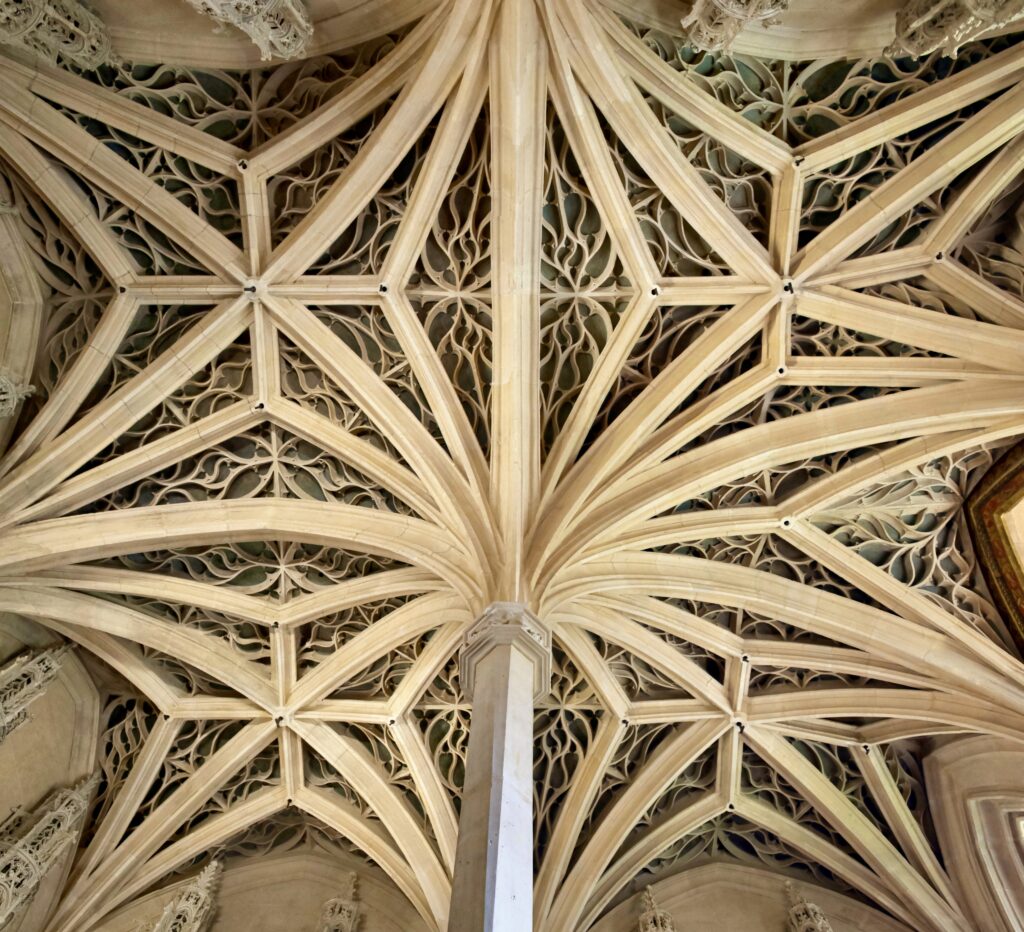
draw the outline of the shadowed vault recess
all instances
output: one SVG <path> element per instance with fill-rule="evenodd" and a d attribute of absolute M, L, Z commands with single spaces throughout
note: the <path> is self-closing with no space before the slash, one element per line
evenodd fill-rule
<path fill-rule="evenodd" d="M 0 465 L 0 610 L 38 619 L 117 671 L 103 716 L 101 784 L 51 932 L 82 932 L 144 892 L 211 861 L 308 844 L 358 855 L 387 873 L 433 930 L 446 926 L 471 709 L 459 686 L 457 650 L 464 630 L 491 601 L 525 602 L 554 632 L 552 687 L 535 710 L 535 929 L 585 929 L 636 886 L 718 857 L 758 864 L 862 898 L 915 929 L 968 929 L 936 846 L 920 762 L 925 738 L 963 732 L 1024 738 L 1024 681 L 1013 640 L 979 574 L 960 505 L 990 464 L 1024 427 L 1024 264 L 1012 222 L 1024 159 L 1024 61 L 1013 35 L 971 43 L 958 56 L 789 63 L 702 52 L 583 0 L 543 0 L 534 18 L 504 15 L 514 1 L 455 0 L 400 31 L 333 55 L 242 73 L 126 63 L 76 75 L 6 57 L 0 64 L 0 192 L 23 239 L 24 269 L 41 274 L 14 377 L 32 385 Z M 532 49 L 518 74 L 502 48 Z"/>

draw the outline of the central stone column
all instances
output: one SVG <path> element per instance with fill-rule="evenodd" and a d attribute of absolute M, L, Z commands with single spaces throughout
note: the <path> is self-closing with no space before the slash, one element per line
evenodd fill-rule
<path fill-rule="evenodd" d="M 448 932 L 530 932 L 532 927 L 533 862 L 532 781 L 533 711 L 535 701 L 549 692 L 551 669 L 551 635 L 525 607 L 516 603 L 494 603 L 465 634 L 460 660 L 460 674 L 463 691 L 473 704 L 465 784 L 462 799 Z"/>

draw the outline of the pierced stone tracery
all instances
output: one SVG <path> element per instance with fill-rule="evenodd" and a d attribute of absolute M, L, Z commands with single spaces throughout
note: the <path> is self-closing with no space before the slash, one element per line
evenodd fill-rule
<path fill-rule="evenodd" d="M 1020 154 L 1021 94 L 1015 35 L 968 43 L 956 60 L 881 55 L 856 61 L 787 63 L 696 51 L 687 39 L 624 23 L 584 0 L 545 3 L 536 41 L 550 56 L 520 130 L 534 148 L 528 185 L 510 185 L 502 147 L 510 80 L 489 72 L 490 20 L 461 0 L 428 30 L 420 24 L 342 53 L 245 73 L 119 63 L 34 91 L 2 67 L 4 184 L 45 289 L 39 362 L 0 477 L 0 608 L 54 620 L 128 679 L 104 712 L 102 780 L 78 866 L 53 922 L 66 932 L 141 895 L 135 871 L 150 885 L 219 859 L 297 848 L 352 855 L 388 871 L 431 929 L 444 925 L 472 717 L 457 659 L 467 628 L 491 602 L 524 602 L 552 638 L 552 672 L 534 712 L 534 846 L 539 930 L 586 929 L 637 876 L 653 882 L 712 858 L 734 858 L 870 900 L 916 929 L 962 929 L 961 905 L 944 897 L 916 743 L 934 734 L 1018 729 L 1024 705 L 1012 643 L 981 581 L 959 512 L 978 476 L 1024 423 L 1018 373 L 1024 346 L 1024 260 L 994 216 Z M 146 120 L 153 111 L 175 120 L 176 139 Z M 407 80 L 426 61 L 434 79 Z"/>

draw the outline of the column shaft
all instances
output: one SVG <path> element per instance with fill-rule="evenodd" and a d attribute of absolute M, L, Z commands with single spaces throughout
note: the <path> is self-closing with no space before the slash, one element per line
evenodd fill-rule
<path fill-rule="evenodd" d="M 453 893 L 448 932 L 529 932 L 532 925 L 533 861 L 532 776 L 533 704 L 536 658 L 514 643 L 496 645 L 477 661 L 473 712 L 454 873 Z"/>

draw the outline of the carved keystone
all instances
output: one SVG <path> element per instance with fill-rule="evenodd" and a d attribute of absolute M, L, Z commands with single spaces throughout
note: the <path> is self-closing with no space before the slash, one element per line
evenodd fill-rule
<path fill-rule="evenodd" d="M 480 660 L 496 646 L 513 645 L 534 659 L 534 701 L 550 692 L 551 662 L 551 633 L 522 603 L 496 602 L 489 606 L 464 635 L 460 656 L 460 675 L 463 691 L 472 700 L 474 689 L 476 668 Z"/>

